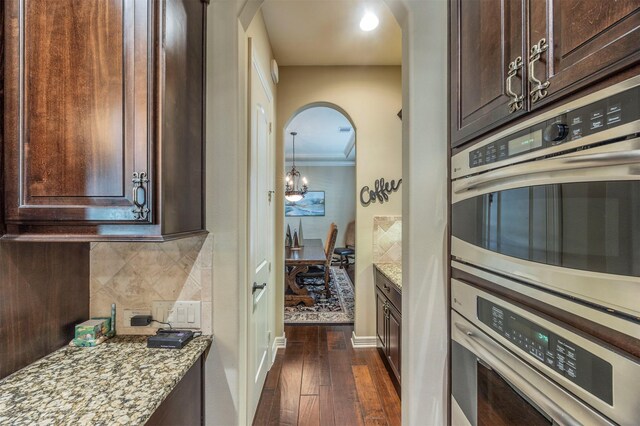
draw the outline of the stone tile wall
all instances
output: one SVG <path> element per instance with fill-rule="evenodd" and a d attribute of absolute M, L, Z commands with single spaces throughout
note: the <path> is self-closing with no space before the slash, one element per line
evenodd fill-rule
<path fill-rule="evenodd" d="M 373 244 L 373 263 L 401 263 L 402 259 L 402 216 L 374 216 Z"/>
<path fill-rule="evenodd" d="M 109 316 L 111 303 L 116 303 L 117 315 L 116 325 L 118 334 L 154 334 L 157 327 L 131 327 L 123 321 L 123 309 L 138 309 L 151 310 L 152 301 L 201 301 L 201 316 L 202 330 L 204 334 L 212 334 L 212 281 L 213 235 L 200 236 L 159 243 L 92 243 L 90 254 L 90 316 Z"/>

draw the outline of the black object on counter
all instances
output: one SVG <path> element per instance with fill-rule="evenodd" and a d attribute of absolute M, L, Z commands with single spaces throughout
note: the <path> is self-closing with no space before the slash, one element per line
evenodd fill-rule
<path fill-rule="evenodd" d="M 147 339 L 147 348 L 156 348 L 179 349 L 183 348 L 194 336 L 194 332 L 189 330 L 158 330 L 156 335 L 152 336 Z"/>

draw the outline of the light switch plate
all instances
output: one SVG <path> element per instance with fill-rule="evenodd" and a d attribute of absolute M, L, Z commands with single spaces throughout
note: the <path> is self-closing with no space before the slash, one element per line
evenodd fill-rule
<path fill-rule="evenodd" d="M 152 313 L 153 319 L 164 322 L 170 323 L 173 328 L 188 329 L 197 329 L 201 328 L 201 301 L 153 301 L 151 314 Z"/>

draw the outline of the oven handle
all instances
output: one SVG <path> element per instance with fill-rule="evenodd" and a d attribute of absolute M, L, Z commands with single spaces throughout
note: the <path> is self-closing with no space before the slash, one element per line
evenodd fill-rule
<path fill-rule="evenodd" d="M 624 151 L 577 155 L 540 161 L 536 161 L 503 168 L 477 176 L 454 182 L 455 187 L 454 192 L 457 194 L 489 184 L 498 181 L 523 175 L 545 173 L 555 171 L 563 171 L 595 167 L 612 166 L 636 163 L 640 161 L 640 150 Z"/>
<path fill-rule="evenodd" d="M 463 324 L 456 322 L 455 327 L 467 336 L 467 342 L 473 349 L 480 358 L 494 370 L 515 386 L 520 389 L 537 405 L 546 413 L 551 417 L 555 424 L 562 425 L 579 426 L 581 423 L 567 413 L 556 403 L 550 398 L 538 390 L 533 385 L 505 363 L 492 354 L 492 349 L 487 348 L 485 344 L 491 344 L 495 349 L 502 350 L 502 348 L 492 341 L 487 339 L 482 339 L 482 337 Z"/>

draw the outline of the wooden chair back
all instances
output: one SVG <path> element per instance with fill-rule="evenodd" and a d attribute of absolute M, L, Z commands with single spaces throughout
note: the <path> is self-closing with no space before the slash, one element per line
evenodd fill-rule
<path fill-rule="evenodd" d="M 347 226 L 347 228 L 345 234 L 345 247 L 350 248 L 355 248 L 355 221 L 351 221 Z"/>
<path fill-rule="evenodd" d="M 330 267 L 334 249 L 335 247 L 338 233 L 338 229 L 336 223 L 331 223 L 325 243 L 326 267 Z"/>

